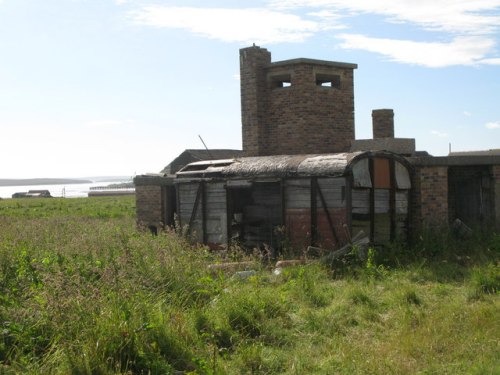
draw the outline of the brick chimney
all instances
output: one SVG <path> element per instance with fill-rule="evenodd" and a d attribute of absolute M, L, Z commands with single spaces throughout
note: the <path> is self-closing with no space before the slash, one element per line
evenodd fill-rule
<path fill-rule="evenodd" d="M 372 111 L 373 137 L 374 139 L 379 138 L 394 138 L 394 113 L 392 109 L 377 109 Z"/>

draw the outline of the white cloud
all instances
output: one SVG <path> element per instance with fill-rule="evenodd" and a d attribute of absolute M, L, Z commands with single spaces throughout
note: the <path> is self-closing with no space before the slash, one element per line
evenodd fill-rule
<path fill-rule="evenodd" d="M 142 24 L 160 28 L 174 28 L 185 29 L 193 33 L 210 38 L 230 42 L 269 44 L 281 42 L 300 42 L 322 29 L 321 23 L 305 20 L 297 15 L 258 8 L 244 9 L 206 8 L 150 6 L 132 14 L 135 22 Z"/>
<path fill-rule="evenodd" d="M 486 128 L 491 129 L 500 129 L 500 121 L 495 121 L 497 122 L 489 122 L 486 124 L 485 125 Z"/>
<path fill-rule="evenodd" d="M 441 132 L 436 130 L 432 130 L 431 133 L 432 134 L 438 137 L 444 138 L 448 137 L 448 134 L 444 132 Z"/>
<path fill-rule="evenodd" d="M 408 41 L 389 39 L 384 39 L 353 34 L 346 34 L 341 36 L 347 41 L 340 46 L 347 48 L 363 49 L 372 52 L 378 52 L 390 57 L 394 61 L 436 67 L 455 65 L 468 65 L 479 64 L 500 65 L 500 57 L 495 56 L 495 44 L 499 42 L 497 36 L 500 29 L 500 0 L 376 0 L 271 0 L 270 5 L 276 9 L 291 11 L 292 10 L 317 8 L 322 10 L 317 14 L 327 14 L 331 10 L 346 16 L 354 16 L 366 14 L 373 14 L 385 17 L 386 22 L 402 24 L 409 23 L 417 26 L 424 30 L 438 31 L 444 34 L 443 40 L 451 40 L 447 43 L 437 42 Z"/>
<path fill-rule="evenodd" d="M 500 65 L 500 58 L 488 58 L 481 60 L 481 63 L 489 65 Z"/>
<path fill-rule="evenodd" d="M 335 0 L 271 0 L 270 5 L 278 9 L 289 9 L 314 7 L 349 11 L 355 14 L 360 13 L 369 13 L 387 16 L 389 21 L 396 22 L 409 22 L 417 24 L 427 29 L 463 34 L 477 34 L 494 33 L 499 29 L 500 21 L 500 13 L 494 13 L 500 8 L 500 0 L 417 0 Z"/>
<path fill-rule="evenodd" d="M 325 9 L 315 12 L 311 12 L 307 13 L 307 16 L 319 18 L 321 21 L 321 26 L 322 30 L 344 29 L 348 27 L 340 21 L 343 17 L 341 14 Z"/>
<path fill-rule="evenodd" d="M 456 37 L 450 43 L 434 42 L 418 42 L 406 40 L 400 40 L 380 38 L 374 38 L 357 34 L 341 34 L 336 37 L 344 40 L 340 47 L 351 49 L 359 49 L 377 53 L 387 56 L 390 60 L 405 63 L 415 64 L 430 67 L 442 67 L 456 65 L 473 65 L 479 63 L 484 57 L 494 46 L 495 42 L 491 39 L 472 36 L 464 37 Z"/>
<path fill-rule="evenodd" d="M 471 117 L 472 115 L 473 114 L 468 111 L 463 111 L 463 115 L 467 117 Z"/>
<path fill-rule="evenodd" d="M 500 60 L 495 51 L 497 33 L 500 29 L 500 0 L 376 0 L 268 0 L 267 6 L 260 8 L 207 8 L 164 6 L 158 5 L 146 6 L 130 14 L 137 24 L 160 28 L 182 29 L 203 37 L 244 44 L 269 44 L 287 42 L 302 42 L 319 32 L 348 27 L 343 22 L 350 17 L 368 14 L 384 16 L 387 23 L 412 24 L 422 29 L 441 32 L 443 34 L 438 41 L 401 40 L 350 33 L 338 35 L 344 41 L 340 46 L 344 48 L 357 49 L 383 54 L 393 61 L 420 65 L 428 67 L 442 67 L 456 65 L 500 65 Z M 115 0 L 116 3 L 124 3 L 131 0 Z"/>

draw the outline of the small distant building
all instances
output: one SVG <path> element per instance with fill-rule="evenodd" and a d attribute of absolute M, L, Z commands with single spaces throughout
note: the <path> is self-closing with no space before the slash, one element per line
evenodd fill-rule
<path fill-rule="evenodd" d="M 243 150 L 214 150 L 206 151 L 186 150 L 160 173 L 135 177 L 137 217 L 138 224 L 150 228 L 153 232 L 173 224 L 187 227 L 193 241 L 207 244 L 214 248 L 226 246 L 234 241 L 249 248 L 266 245 L 277 249 L 285 243 L 300 252 L 307 244 L 337 249 L 362 229 L 374 244 L 384 244 L 397 239 L 405 241 L 429 228 L 440 229 L 459 219 L 468 225 L 500 229 L 500 151 L 496 150 L 451 154 L 446 157 L 434 157 L 423 151 L 416 151 L 415 138 L 395 138 L 393 109 L 377 109 L 372 111 L 373 139 L 355 139 L 353 71 L 358 67 L 354 64 L 303 58 L 274 62 L 266 49 L 255 46 L 240 50 L 241 101 Z"/>
<path fill-rule="evenodd" d="M 27 192 L 17 192 L 12 195 L 12 198 L 52 198 L 51 194 L 50 194 L 49 190 L 30 190 Z"/>

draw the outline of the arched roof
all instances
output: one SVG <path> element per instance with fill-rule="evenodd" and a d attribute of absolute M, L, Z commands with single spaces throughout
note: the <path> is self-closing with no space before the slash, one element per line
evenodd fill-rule
<path fill-rule="evenodd" d="M 189 164 L 177 173 L 177 178 L 200 178 L 221 177 L 234 178 L 241 177 L 245 178 L 258 177 L 277 177 L 340 176 L 349 174 L 353 165 L 358 160 L 371 157 L 378 157 L 394 159 L 409 168 L 408 162 L 402 157 L 393 153 L 382 151 L 370 151 L 366 152 L 358 151 L 360 152 L 325 154 L 301 155 L 283 155 L 252 157 L 245 157 L 233 159 L 217 160 L 197 162 Z"/>

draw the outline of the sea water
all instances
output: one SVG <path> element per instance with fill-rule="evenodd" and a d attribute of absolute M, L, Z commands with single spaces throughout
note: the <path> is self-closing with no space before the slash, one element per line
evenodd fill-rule
<path fill-rule="evenodd" d="M 11 198 L 14 193 L 19 192 L 27 192 L 30 190 L 49 190 L 52 197 L 64 197 L 68 198 L 87 197 L 91 187 L 96 187 L 107 186 L 111 184 L 130 182 L 130 180 L 119 181 L 113 180 L 115 181 L 102 181 L 89 183 L 71 184 L 43 185 L 33 185 L 11 186 L 0 186 L 0 198 Z"/>

